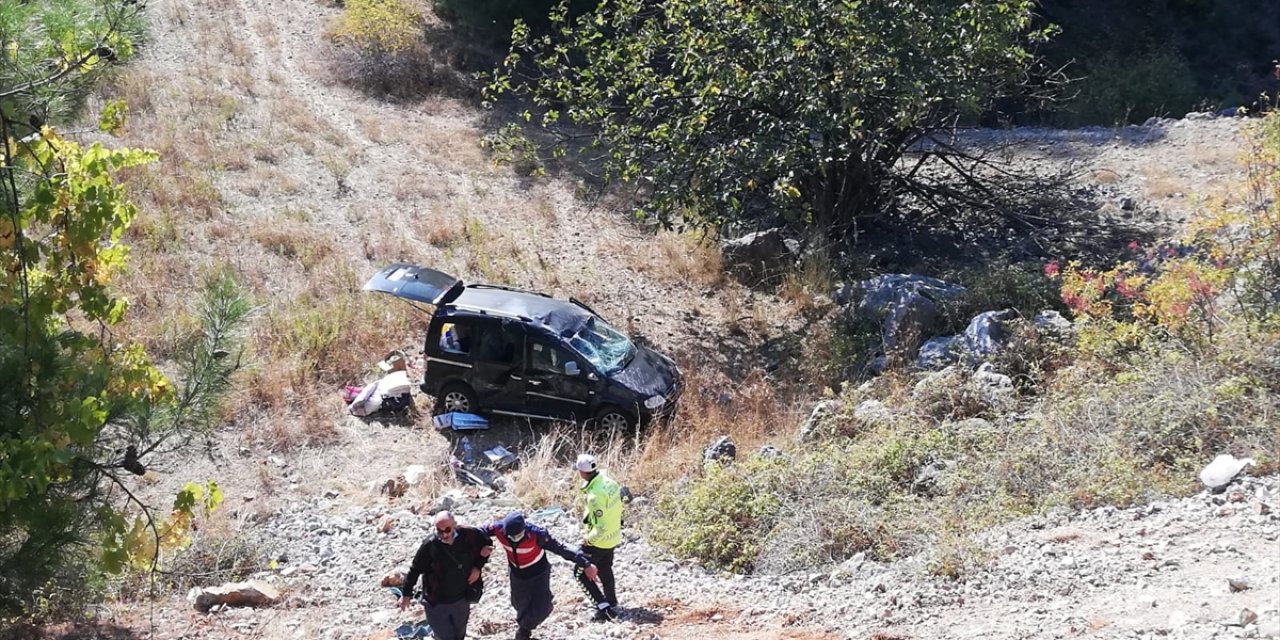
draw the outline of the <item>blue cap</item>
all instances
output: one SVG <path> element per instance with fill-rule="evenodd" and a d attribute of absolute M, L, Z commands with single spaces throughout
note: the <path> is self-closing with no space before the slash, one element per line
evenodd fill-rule
<path fill-rule="evenodd" d="M 524 516 L 521 512 L 517 511 L 508 514 L 502 521 L 504 533 L 509 536 L 514 535 L 519 535 L 525 531 L 526 525 Z"/>

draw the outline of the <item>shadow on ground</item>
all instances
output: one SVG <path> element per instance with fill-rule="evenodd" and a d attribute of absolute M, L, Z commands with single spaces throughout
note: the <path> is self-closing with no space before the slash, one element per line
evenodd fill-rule
<path fill-rule="evenodd" d="M 108 623 L 65 623 L 61 624 L 37 626 L 21 624 L 12 626 L 0 627 L 0 640 L 140 640 L 141 636 L 134 630 Z"/>

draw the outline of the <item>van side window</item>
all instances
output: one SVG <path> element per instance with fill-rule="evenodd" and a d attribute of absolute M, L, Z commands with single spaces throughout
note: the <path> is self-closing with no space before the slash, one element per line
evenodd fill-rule
<path fill-rule="evenodd" d="M 473 340 L 474 328 L 464 323 L 450 323 L 443 324 L 441 329 L 440 346 L 441 350 L 449 353 L 466 354 L 470 353 Z"/>
<path fill-rule="evenodd" d="M 530 341 L 530 349 L 528 361 L 530 369 L 540 372 L 558 374 L 564 374 L 564 364 L 572 359 L 562 349 L 538 342 Z"/>
<path fill-rule="evenodd" d="M 474 358 L 479 361 L 502 364 L 514 364 L 518 355 L 523 347 L 523 333 L 515 326 L 504 321 L 501 325 L 494 323 L 485 323 L 476 340 L 476 347 L 474 353 Z"/>

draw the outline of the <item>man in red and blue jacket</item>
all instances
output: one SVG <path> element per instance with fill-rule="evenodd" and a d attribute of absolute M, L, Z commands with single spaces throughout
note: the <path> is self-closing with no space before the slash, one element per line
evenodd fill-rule
<path fill-rule="evenodd" d="M 526 523 L 522 512 L 512 512 L 500 521 L 483 528 L 506 552 L 511 583 L 511 603 L 516 612 L 518 628 L 515 640 L 530 640 L 533 630 L 553 612 L 553 600 L 550 585 L 550 563 L 545 553 L 551 552 L 573 563 L 592 581 L 596 579 L 596 568 L 581 551 L 571 550 L 553 538 L 548 531 L 536 525 Z"/>

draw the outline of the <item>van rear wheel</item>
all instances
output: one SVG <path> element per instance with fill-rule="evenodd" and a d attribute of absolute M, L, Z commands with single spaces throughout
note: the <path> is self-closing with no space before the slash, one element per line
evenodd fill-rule
<path fill-rule="evenodd" d="M 474 391 L 468 385 L 455 383 L 446 386 L 442 391 L 439 398 L 439 408 L 444 413 L 458 412 L 463 413 L 476 413 L 479 407 Z"/>
<path fill-rule="evenodd" d="M 610 405 L 606 405 L 596 412 L 595 421 L 598 427 L 607 431 L 618 431 L 632 428 L 636 423 L 636 417 L 616 406 Z"/>

